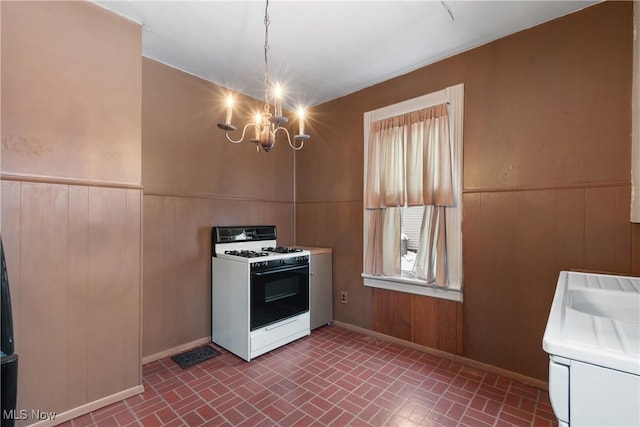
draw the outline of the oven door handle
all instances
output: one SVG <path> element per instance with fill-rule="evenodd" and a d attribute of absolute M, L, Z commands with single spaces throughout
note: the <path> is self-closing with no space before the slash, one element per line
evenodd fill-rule
<path fill-rule="evenodd" d="M 269 331 L 272 330 L 285 326 L 289 324 L 294 323 L 298 321 L 298 318 L 294 318 L 286 322 L 273 326 L 269 326 L 265 327 L 265 330 Z"/>
<path fill-rule="evenodd" d="M 304 269 L 308 268 L 308 265 L 297 265 L 299 266 L 280 267 L 282 268 L 273 269 L 266 271 L 256 272 L 252 272 L 251 275 L 260 276 L 268 275 L 270 274 L 284 272 L 288 271 Z"/>

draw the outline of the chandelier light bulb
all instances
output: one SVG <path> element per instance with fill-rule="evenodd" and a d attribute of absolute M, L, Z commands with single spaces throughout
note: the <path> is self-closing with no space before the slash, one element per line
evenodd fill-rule
<path fill-rule="evenodd" d="M 304 109 L 301 107 L 299 107 L 298 110 L 299 130 L 299 135 L 304 135 L 305 127 L 304 119 L 305 113 Z"/>
<path fill-rule="evenodd" d="M 231 124 L 233 108 L 233 97 L 230 93 L 227 98 L 226 105 L 227 103 L 227 112 L 226 119 L 225 123 L 230 125 Z"/>
<path fill-rule="evenodd" d="M 276 84 L 275 89 L 275 117 L 282 117 L 282 90 L 279 84 Z"/>

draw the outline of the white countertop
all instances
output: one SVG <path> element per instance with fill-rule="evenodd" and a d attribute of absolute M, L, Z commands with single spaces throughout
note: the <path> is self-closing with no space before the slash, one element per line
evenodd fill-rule
<path fill-rule="evenodd" d="M 303 246 L 295 245 L 296 248 L 308 251 L 313 255 L 327 253 L 331 254 L 332 252 L 332 248 L 320 247 Z"/>
<path fill-rule="evenodd" d="M 543 340 L 543 349 L 549 354 L 634 374 L 640 376 L 640 278 L 633 277 L 562 271 L 560 274 Z"/>

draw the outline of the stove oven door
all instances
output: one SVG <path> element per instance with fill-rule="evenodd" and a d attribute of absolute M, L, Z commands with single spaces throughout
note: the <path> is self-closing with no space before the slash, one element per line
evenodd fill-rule
<path fill-rule="evenodd" d="M 276 267 L 266 270 L 251 272 L 250 289 L 250 327 L 251 331 L 255 330 L 309 311 L 309 263 L 302 265 Z"/>

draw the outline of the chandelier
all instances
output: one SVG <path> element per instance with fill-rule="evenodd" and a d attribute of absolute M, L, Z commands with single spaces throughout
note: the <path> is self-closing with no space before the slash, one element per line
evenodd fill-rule
<path fill-rule="evenodd" d="M 244 126 L 241 137 L 237 140 L 231 138 L 228 133 L 237 129 L 232 123 L 234 97 L 229 93 L 227 100 L 226 119 L 224 123 L 217 123 L 218 127 L 223 130 L 228 141 L 237 144 L 244 140 L 248 128 L 254 127 L 254 137 L 249 140 L 256 144 L 257 151 L 270 152 L 275 145 L 277 134 L 284 133 L 292 150 L 299 150 L 303 148 L 304 141 L 310 139 L 309 135 L 305 134 L 304 123 L 304 109 L 298 109 L 299 132 L 294 137 L 295 142 L 300 145 L 293 144 L 288 130 L 280 125 L 287 124 L 288 120 L 282 113 L 282 91 L 279 85 L 275 85 L 274 104 L 274 115 L 271 114 L 270 97 L 270 87 L 268 55 L 269 47 L 268 39 L 270 22 L 268 12 L 269 0 L 266 1 L 264 21 L 265 29 L 264 59 L 265 67 L 265 76 L 264 80 L 265 88 L 263 113 L 257 112 L 253 122 L 249 122 Z"/>

